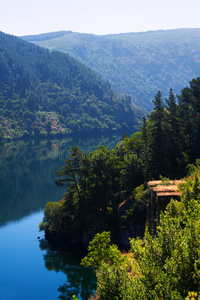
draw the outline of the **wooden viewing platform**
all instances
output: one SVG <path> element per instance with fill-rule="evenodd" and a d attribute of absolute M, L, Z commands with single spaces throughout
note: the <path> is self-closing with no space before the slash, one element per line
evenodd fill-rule
<path fill-rule="evenodd" d="M 147 184 L 148 186 L 151 190 L 151 198 L 154 197 L 171 197 L 175 196 L 176 197 L 180 197 L 181 195 L 181 193 L 179 189 L 179 185 L 182 183 L 185 183 L 185 180 L 183 179 L 179 180 L 169 180 L 166 185 L 163 181 L 159 180 L 155 181 L 149 181 Z"/>
<path fill-rule="evenodd" d="M 157 225 L 160 212 L 164 210 L 171 200 L 172 199 L 174 199 L 179 200 L 181 196 L 181 192 L 179 188 L 180 183 L 185 183 L 185 182 L 184 178 L 180 180 L 171 180 L 164 182 L 166 181 L 159 180 L 151 181 L 147 182 L 147 186 L 149 187 L 151 197 L 149 206 L 147 210 L 147 218 L 153 226 L 155 228 L 156 224 Z"/>

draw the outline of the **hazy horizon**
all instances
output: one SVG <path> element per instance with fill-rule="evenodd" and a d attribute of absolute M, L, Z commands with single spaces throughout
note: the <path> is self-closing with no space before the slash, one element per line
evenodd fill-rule
<path fill-rule="evenodd" d="M 169 30 L 187 28 L 200 28 L 200 20 L 199 16 L 200 8 L 200 2 L 196 0 L 141 0 L 140 2 L 132 0 L 101 0 L 103 1 L 87 0 L 83 1 L 79 0 L 24 0 L 20 1 L 8 0 L 2 4 L 2 8 L 0 14 L 0 30 L 6 33 L 18 36 L 31 35 L 35 35 L 45 33 L 61 31 L 69 31 L 99 35 L 116 34 L 134 32 L 141 32 L 163 30 Z"/>
<path fill-rule="evenodd" d="M 94 35 L 101 36 L 112 35 L 129 34 L 133 33 L 137 34 L 144 33 L 164 31 L 168 31 L 183 30 L 196 30 L 200 29 L 200 27 L 196 28 L 182 28 L 164 29 L 160 29 L 152 30 L 150 29 L 145 31 L 131 32 L 122 32 L 107 34 L 99 34 L 91 33 L 81 32 L 69 30 L 61 30 L 45 32 L 38 33 L 36 34 L 18 35 L 18 37 L 23 36 L 36 36 L 48 34 L 62 32 L 69 32 L 83 34 Z"/>

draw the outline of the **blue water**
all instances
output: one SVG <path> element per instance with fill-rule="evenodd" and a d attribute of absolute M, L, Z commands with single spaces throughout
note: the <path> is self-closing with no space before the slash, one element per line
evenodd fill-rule
<path fill-rule="evenodd" d="M 79 299 L 86 300 L 95 288 L 95 281 L 94 276 L 82 267 L 68 254 L 65 255 L 53 252 L 49 249 L 45 250 L 40 250 L 40 241 L 43 237 L 43 233 L 38 231 L 38 226 L 43 217 L 43 211 L 45 204 L 49 201 L 57 201 L 62 199 L 64 190 L 57 187 L 54 182 L 57 178 L 55 173 L 64 163 L 65 155 L 71 147 L 78 145 L 82 150 L 89 151 L 96 149 L 99 145 L 104 144 L 111 148 L 121 139 L 121 135 L 117 137 L 72 139 L 61 141 L 43 141 L 37 142 L 33 141 L 25 142 L 21 141 L 0 145 L 0 300 L 54 300 L 58 299 L 71 300 L 73 293 L 77 294 Z"/>
<path fill-rule="evenodd" d="M 57 273 L 48 271 L 44 265 L 43 253 L 39 247 L 39 242 L 37 237 L 42 234 L 38 234 L 38 224 L 42 221 L 43 211 L 35 213 L 16 222 L 12 222 L 0 229 L 0 238 L 1 242 L 0 255 L 0 271 L 1 275 L 0 286 L 0 300 L 13 300 L 32 299 L 30 300 L 46 299 L 51 300 L 58 299 L 59 293 L 57 290 L 60 285 L 66 282 L 66 275 L 61 272 Z"/>

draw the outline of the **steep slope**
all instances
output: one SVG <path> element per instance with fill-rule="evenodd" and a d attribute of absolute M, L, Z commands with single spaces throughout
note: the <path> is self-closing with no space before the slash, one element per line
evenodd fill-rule
<path fill-rule="evenodd" d="M 101 36 L 62 31 L 34 36 L 27 36 L 22 38 L 47 48 L 54 49 L 68 53 L 81 62 L 85 64 L 93 69 L 104 78 L 110 82 L 114 90 L 118 92 L 131 95 L 133 103 L 150 111 L 153 107 L 152 102 L 158 90 L 162 90 L 164 98 L 168 96 L 169 90 L 171 87 L 175 93 L 179 94 L 182 88 L 187 85 L 191 79 L 199 76 L 200 64 L 200 29 L 177 29 L 179 30 L 153 31 L 141 33 L 131 33 Z"/>
<path fill-rule="evenodd" d="M 104 131 L 132 128 L 137 123 L 133 109 L 129 97 L 119 97 L 114 94 L 109 83 L 104 81 L 90 69 L 69 56 L 69 55 L 55 51 L 51 52 L 13 36 L 7 35 L 1 32 L 0 33 L 0 138 L 10 137 L 31 136 L 41 136 L 79 132 Z"/>

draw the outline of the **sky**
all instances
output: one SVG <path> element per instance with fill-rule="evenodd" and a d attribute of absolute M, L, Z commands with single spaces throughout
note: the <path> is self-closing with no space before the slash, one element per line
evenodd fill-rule
<path fill-rule="evenodd" d="M 64 30 L 85 33 L 91 33 L 100 35 L 131 32 L 138 32 L 163 29 L 190 28 L 200 28 L 200 0 L 114 0 L 36 0 L 0 0 L 2 2 L 0 12 L 0 31 L 14 35 L 20 36 L 37 34 Z"/>

